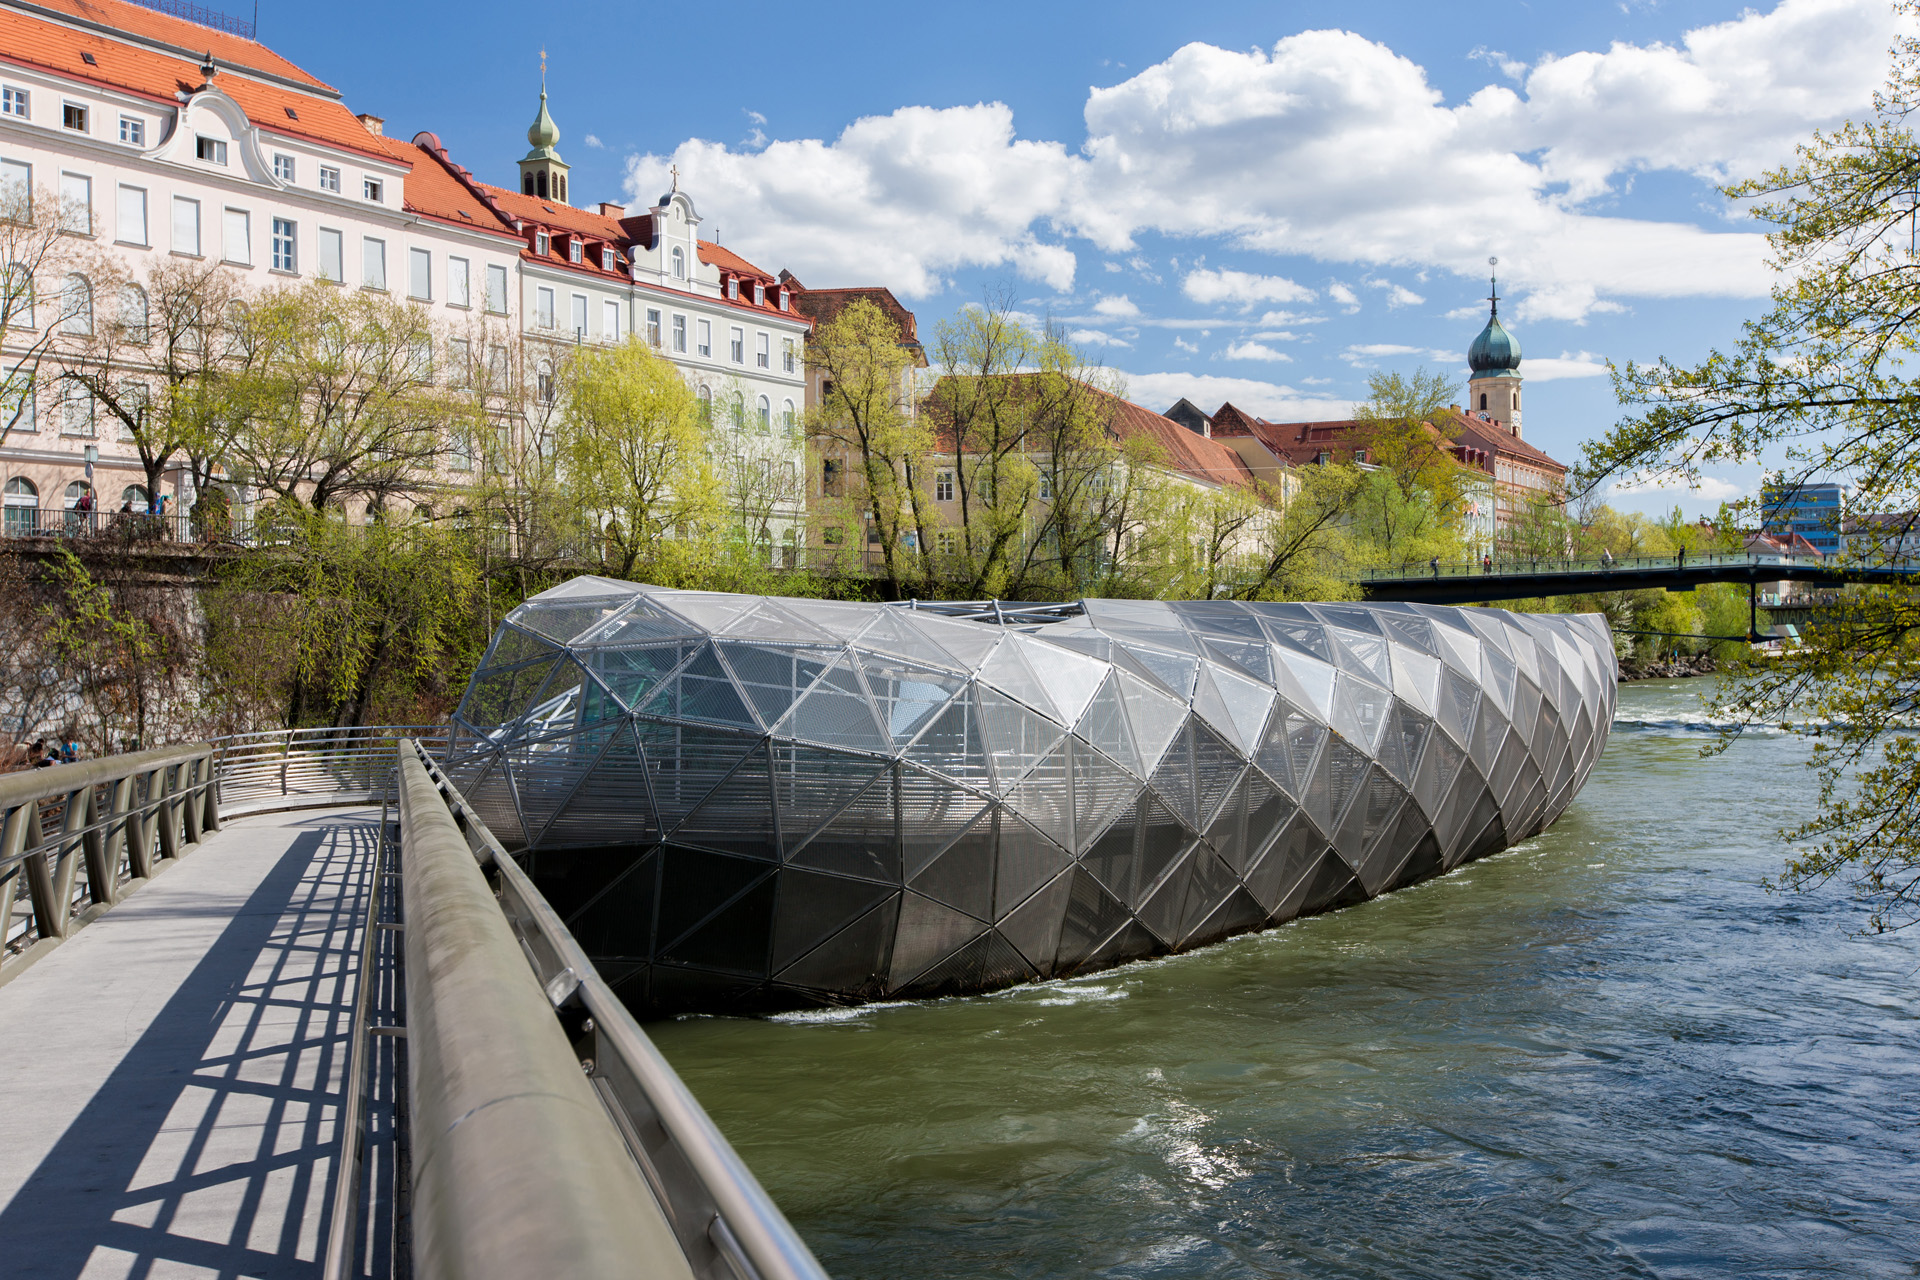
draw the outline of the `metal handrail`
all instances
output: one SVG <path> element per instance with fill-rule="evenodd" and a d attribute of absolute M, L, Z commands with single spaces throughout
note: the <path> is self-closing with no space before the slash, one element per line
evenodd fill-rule
<path fill-rule="evenodd" d="M 666 1216 L 695 1275 L 705 1280 L 826 1280 L 827 1273 L 604 979 L 543 896 L 432 759 L 416 746 L 403 770 L 411 778 L 415 765 L 430 779 L 474 856 L 497 877 L 500 906 L 552 1008 L 584 1015 L 573 1049 Z M 413 934 L 418 916 L 419 889 L 410 865 L 407 873 L 409 1001 L 412 1010 Z M 410 1053 L 420 1051 L 418 1032 L 409 1029 Z M 561 1274 L 549 1265 L 539 1273 Z M 414 845 L 403 844 L 410 861 Z"/>
<path fill-rule="evenodd" d="M 1626 556 L 1614 558 L 1558 556 L 1507 556 L 1499 559 L 1443 562 L 1436 567 L 1429 563 L 1363 570 L 1357 580 L 1364 582 L 1402 582 L 1463 577 L 1535 576 L 1543 573 L 1562 574 L 1590 574 L 1599 578 L 1615 573 L 1646 570 L 1730 568 L 1834 568 L 1833 557 L 1742 552 L 1654 556 Z M 1900 559 L 1866 567 L 1893 575 L 1920 574 L 1920 560 Z"/>
<path fill-rule="evenodd" d="M 431 744 L 443 753 L 451 743 L 451 725 L 380 725 L 279 730 L 230 735 L 212 739 L 225 813 L 236 814 L 349 803 L 379 803 L 385 796 L 392 774 L 397 742 L 410 737 Z"/>
<path fill-rule="evenodd" d="M 2 982 L 186 854 L 220 824 L 213 745 L 202 742 L 0 775 L 0 962 Z M 15 929 L 13 917 L 23 879 L 32 908 L 31 920 Z M 78 888 L 81 866 L 86 870 L 84 899 Z M 7 954 L 17 948 L 20 956 L 8 963 Z"/>

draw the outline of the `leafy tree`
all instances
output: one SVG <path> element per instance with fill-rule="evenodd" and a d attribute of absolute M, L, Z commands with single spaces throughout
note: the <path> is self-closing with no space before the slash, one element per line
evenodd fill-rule
<path fill-rule="evenodd" d="M 10 431 L 33 428 L 30 415 L 23 414 L 35 393 L 41 360 L 62 332 L 62 308 L 42 301 L 48 290 L 57 299 L 72 258 L 72 239 L 63 231 L 81 214 L 51 190 L 34 191 L 19 183 L 0 184 L 0 334 L 6 334 L 8 353 L 0 363 L 0 444 L 5 444 Z"/>
<path fill-rule="evenodd" d="M 1459 463 L 1449 445 L 1457 430 L 1448 409 L 1458 398 L 1457 388 L 1446 376 L 1421 369 L 1405 377 L 1397 372 L 1377 372 L 1369 377 L 1369 397 L 1355 410 L 1368 464 L 1375 468 L 1354 493 L 1354 520 L 1361 526 L 1363 539 L 1377 549 L 1380 564 L 1398 567 L 1423 562 L 1437 555 L 1444 559 L 1465 558 L 1463 522 L 1475 488 L 1473 474 Z"/>
<path fill-rule="evenodd" d="M 1847 515 L 1853 519 L 1920 510 L 1920 372 L 1914 360 L 1920 336 L 1920 258 L 1911 232 L 1920 207 L 1920 147 L 1911 118 L 1920 101 L 1920 41 L 1903 36 L 1871 117 L 1813 137 L 1790 164 L 1725 189 L 1767 223 L 1778 278 L 1767 311 L 1744 326 L 1738 345 L 1690 367 L 1663 360 L 1615 370 L 1616 391 L 1630 414 L 1582 457 L 1581 480 L 1590 485 L 1615 472 L 1658 472 L 1694 479 L 1709 463 L 1761 461 L 1774 482 L 1844 476 L 1852 485 Z M 1827 725 L 1812 751 L 1822 791 L 1817 811 L 1786 835 L 1796 846 L 1779 884 L 1801 890 L 1842 876 L 1870 907 L 1869 928 L 1897 929 L 1920 920 L 1920 737 L 1912 726 L 1920 698 L 1920 604 L 1906 588 L 1854 589 L 1778 661 L 1747 666 L 1722 688 L 1718 706 L 1733 720 Z M 1855 554 L 1886 555 L 1869 546 Z"/>

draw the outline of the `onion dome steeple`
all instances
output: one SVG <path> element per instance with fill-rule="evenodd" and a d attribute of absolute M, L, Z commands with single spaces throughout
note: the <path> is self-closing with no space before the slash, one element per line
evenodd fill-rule
<path fill-rule="evenodd" d="M 543 49 L 541 56 L 542 82 L 538 112 L 526 135 L 532 150 L 519 162 L 523 194 L 567 203 L 568 167 L 555 148 L 561 134 L 548 110 L 545 80 L 546 55 Z"/>
<path fill-rule="evenodd" d="M 1506 375 L 1516 376 L 1521 360 L 1520 344 L 1502 325 L 1498 316 L 1497 277 L 1490 277 L 1490 316 L 1486 325 L 1469 347 L 1468 364 L 1475 378 Z M 1490 265 L 1497 265 L 1497 259 L 1490 259 Z"/>

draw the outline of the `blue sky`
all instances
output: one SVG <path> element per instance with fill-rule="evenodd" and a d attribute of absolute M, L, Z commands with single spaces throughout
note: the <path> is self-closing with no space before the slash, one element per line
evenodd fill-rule
<path fill-rule="evenodd" d="M 405 136 L 430 128 L 479 176 L 509 183 L 537 100 L 540 49 L 577 201 L 652 199 L 676 162 L 712 233 L 770 270 L 789 267 L 808 285 L 889 284 L 919 316 L 923 332 L 989 291 L 1008 291 L 1023 312 L 1060 319 L 1157 410 L 1184 393 L 1210 411 L 1224 398 L 1272 418 L 1337 416 L 1363 393 L 1369 370 L 1424 366 L 1465 377 L 1464 350 L 1482 323 L 1487 256 L 1501 257 L 1503 312 L 1526 352 L 1526 438 L 1567 462 L 1617 417 L 1604 360 L 1700 357 L 1761 307 L 1769 280 L 1754 224 L 1716 194 L 1713 183 L 1782 161 L 1811 129 L 1864 113 L 1885 71 L 1895 20 L 1885 0 L 1789 0 L 1748 10 L 1735 2 L 1566 4 L 1094 4 L 602 6 L 375 6 L 362 0 L 300 7 L 264 0 L 261 37 Z M 1758 471 L 1727 468 L 1695 494 L 1654 485 L 1615 497 L 1621 505 L 1701 511 L 1754 486 Z"/>

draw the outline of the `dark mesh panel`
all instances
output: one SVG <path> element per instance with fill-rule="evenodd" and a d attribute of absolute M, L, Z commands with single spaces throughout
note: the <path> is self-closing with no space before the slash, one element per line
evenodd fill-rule
<path fill-rule="evenodd" d="M 778 876 L 771 966 L 777 974 L 825 939 L 897 892 L 883 885 L 789 868 Z"/>
<path fill-rule="evenodd" d="M 1305 887 L 1305 879 L 1328 847 L 1326 839 L 1301 815 L 1295 818 L 1267 848 L 1244 879 L 1248 889 L 1274 920 L 1285 920 L 1298 911 Z"/>
<path fill-rule="evenodd" d="M 1098 944 L 1106 939 L 1128 919 L 1127 909 L 1082 869 L 1072 872 L 1072 883 L 1060 932 L 1059 947 L 1055 957 L 1054 973 L 1062 975 L 1071 973 L 1089 958 Z"/>
<path fill-rule="evenodd" d="M 501 626 L 481 666 L 491 670 L 553 656 L 559 651 L 556 646 L 547 640 L 518 629 L 509 622 Z"/>
<path fill-rule="evenodd" d="M 1440 874 L 1444 869 L 1439 846 L 1431 830 L 1422 830 L 1414 849 L 1394 878 L 1390 888 L 1395 889 L 1407 887 Z"/>
<path fill-rule="evenodd" d="M 502 670 L 484 670 L 476 675 L 459 708 L 459 714 L 464 721 L 479 728 L 489 728 L 515 720 L 526 711 L 553 668 L 554 659 L 547 658 L 518 667 Z"/>
<path fill-rule="evenodd" d="M 1237 859 L 1220 850 L 1229 863 L 1243 873 L 1256 856 L 1299 811 L 1297 805 L 1282 792 L 1275 788 L 1259 772 L 1250 772 L 1247 781 L 1244 854 Z"/>
<path fill-rule="evenodd" d="M 1196 808 L 1195 829 L 1201 829 L 1210 823 L 1230 790 L 1236 782 L 1245 762 L 1245 756 L 1209 728 L 1196 722 L 1193 727 L 1192 743 L 1194 756 Z"/>
<path fill-rule="evenodd" d="M 607 861 L 604 857 L 570 869 L 569 880 L 579 880 L 578 888 L 593 890 L 592 895 L 566 918 L 567 927 L 598 966 L 603 957 L 651 957 L 653 953 L 653 927 L 660 866 L 658 852 L 651 851 L 609 880 Z M 543 876 L 539 882 L 542 893 L 554 904 L 554 895 L 547 889 L 550 882 Z M 552 855 L 541 854 L 543 863 Z"/>
<path fill-rule="evenodd" d="M 1187 893 L 1179 926 L 1179 942 L 1182 947 L 1198 945 L 1192 935 L 1224 902 L 1240 883 L 1231 869 L 1216 855 L 1202 847 L 1197 849 L 1192 860 Z"/>
<path fill-rule="evenodd" d="M 775 880 L 771 873 L 686 936 L 662 951 L 660 959 L 762 977 L 767 975 L 769 945 L 775 897 Z"/>
<path fill-rule="evenodd" d="M 718 785 L 696 809 L 669 834 L 672 841 L 776 862 L 779 853 L 766 760 L 763 749 L 746 758 L 734 773 Z"/>
<path fill-rule="evenodd" d="M 1188 947 L 1204 946 L 1232 935 L 1259 928 L 1265 923 L 1267 913 L 1245 888 L 1234 886 L 1226 899 L 1211 915 L 1192 930 L 1184 944 Z"/>
<path fill-rule="evenodd" d="M 1071 744 L 1074 774 L 1073 799 L 1076 811 L 1074 848 L 1084 850 L 1137 801 L 1143 786 L 1139 779 L 1091 748 L 1076 741 Z"/>
<path fill-rule="evenodd" d="M 902 872 L 899 835 L 896 820 L 893 777 L 885 772 L 854 799 L 841 814 L 789 859 L 792 863 L 900 885 Z"/>
<path fill-rule="evenodd" d="M 1039 761 L 1020 784 L 1007 794 L 1007 804 L 1035 827 L 1064 847 L 1071 847 L 1073 840 L 1073 818 L 1071 793 L 1067 784 L 1068 766 L 1068 744 L 1064 741 Z"/>
<path fill-rule="evenodd" d="M 677 945 L 681 938 L 769 873 L 767 863 L 669 845 L 664 852 L 656 936 L 661 953 Z"/>
<path fill-rule="evenodd" d="M 1025 899 L 1042 884 L 1053 878 L 1071 862 L 1066 851 L 1012 814 L 1003 811 L 999 816 L 997 864 L 994 877 L 994 893 L 995 915 L 1001 915 Z"/>
<path fill-rule="evenodd" d="M 968 942 L 980 936 L 988 928 L 980 920 L 910 891 L 904 894 L 890 968 L 889 986 L 896 992 L 926 971 L 950 957 Z"/>
<path fill-rule="evenodd" d="M 1162 801 L 1191 828 L 1197 829 L 1201 826 L 1194 775 L 1193 739 L 1197 721 L 1190 719 L 1171 743 L 1151 779 L 1151 784 Z"/>
<path fill-rule="evenodd" d="M 759 748 L 762 739 L 689 726 L 680 726 L 642 720 L 634 728 L 644 758 L 660 825 L 669 829 L 678 824 L 746 755 Z"/>
<path fill-rule="evenodd" d="M 775 976 L 780 982 L 818 992 L 836 1001 L 877 999 L 885 994 L 887 969 L 900 911 L 899 891 L 892 891 L 885 901 Z"/>
<path fill-rule="evenodd" d="M 1177 945 L 1182 913 L 1195 855 L 1189 852 L 1168 869 L 1158 883 L 1143 887 L 1142 900 L 1135 913 L 1138 919 L 1155 934 L 1161 947 L 1170 948 Z"/>
<path fill-rule="evenodd" d="M 993 784 L 984 731 L 978 709 L 971 698 L 963 695 L 935 717 L 905 754 L 905 759 L 936 773 L 983 791 L 991 791 Z"/>
<path fill-rule="evenodd" d="M 983 819 L 907 881 L 908 887 L 943 904 L 965 912 L 983 921 L 991 919 L 994 883 L 995 855 L 994 824 L 990 817 Z"/>
<path fill-rule="evenodd" d="M 988 803 L 984 798 L 962 790 L 909 767 L 901 767 L 899 774 L 899 791 L 906 874 L 914 875 L 986 811 Z"/>
<path fill-rule="evenodd" d="M 1269 795 L 1274 790 L 1256 770 L 1247 770 L 1216 814 L 1205 834 L 1207 842 L 1237 871 L 1243 869 L 1251 859 L 1247 845 L 1247 804 L 1249 788 L 1259 779 L 1258 785 Z"/>
<path fill-rule="evenodd" d="M 1051 975 L 1075 878 L 1073 872 L 1065 872 L 1046 884 L 998 922 L 997 930 L 1015 945 L 1041 976 Z"/>
<path fill-rule="evenodd" d="M 782 849 L 789 854 L 817 834 L 884 771 L 885 766 L 869 758 L 776 741 L 772 746 L 773 793 L 780 817 Z"/>

